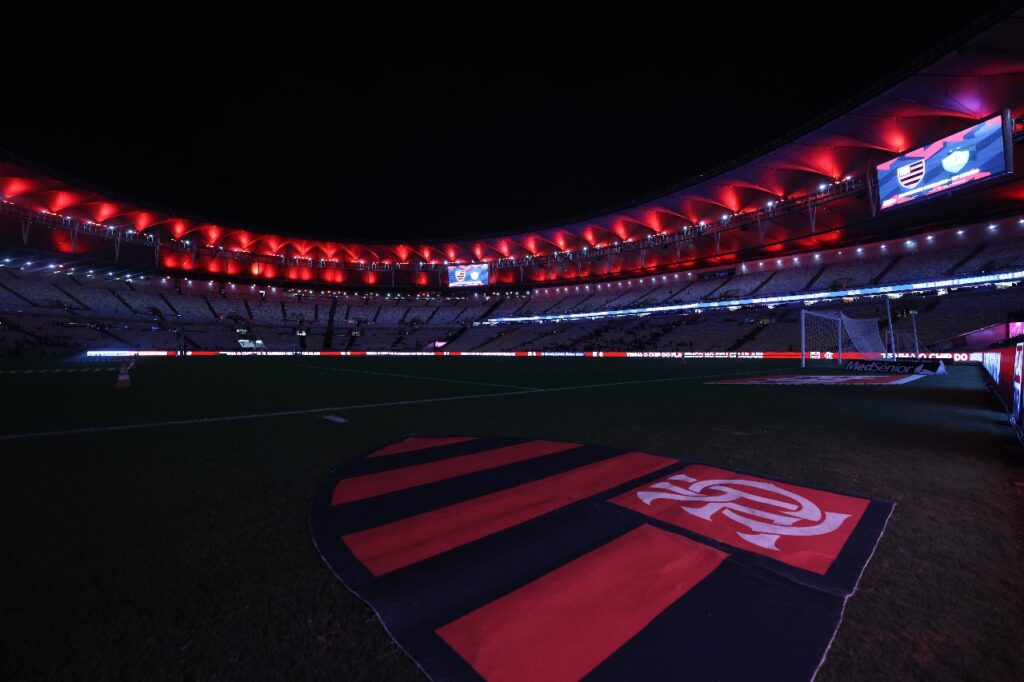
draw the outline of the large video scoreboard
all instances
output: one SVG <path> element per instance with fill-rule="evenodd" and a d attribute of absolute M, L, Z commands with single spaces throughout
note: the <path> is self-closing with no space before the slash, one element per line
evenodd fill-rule
<path fill-rule="evenodd" d="M 1008 111 L 876 166 L 880 205 L 883 210 L 910 203 L 974 183 L 987 180 L 1012 172 L 1012 147 L 1011 143 L 1012 121 Z"/>
<path fill-rule="evenodd" d="M 489 282 L 489 268 L 488 264 L 469 264 L 465 265 L 448 265 L 448 283 L 449 287 L 462 287 L 487 286 Z"/>

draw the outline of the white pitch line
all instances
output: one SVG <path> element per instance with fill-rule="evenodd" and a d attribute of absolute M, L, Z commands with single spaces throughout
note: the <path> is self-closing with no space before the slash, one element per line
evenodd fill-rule
<path fill-rule="evenodd" d="M 0 370 L 0 375 L 27 374 L 45 374 L 62 372 L 69 373 L 73 373 L 82 372 L 80 373 L 92 372 L 111 371 L 118 368 L 108 367 L 103 367 L 99 368 L 59 368 L 35 369 Z"/>
<path fill-rule="evenodd" d="M 327 412 L 393 407 L 466 400 L 479 400 L 491 398 L 584 390 L 679 381 L 697 381 L 703 379 L 763 373 L 763 368 L 758 370 L 695 376 L 687 376 L 615 382 L 577 386 L 546 388 L 431 398 L 342 406 L 338 406 L 215 417 L 210 417 L 119 425 L 0 435 L 0 441 L 5 441 L 44 437 L 76 435 L 202 424 L 316 414 Z"/>
<path fill-rule="evenodd" d="M 310 364 L 302 364 L 301 367 L 323 370 L 327 370 L 339 372 L 392 377 L 449 383 L 463 384 L 527 390 L 535 390 L 534 387 L 523 386 L 455 379 L 414 375 L 366 370 L 359 370 L 347 368 L 321 366 Z"/>

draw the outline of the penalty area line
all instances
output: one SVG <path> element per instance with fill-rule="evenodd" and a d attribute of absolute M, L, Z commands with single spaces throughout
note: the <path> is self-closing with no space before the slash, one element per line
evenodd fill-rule
<path fill-rule="evenodd" d="M 92 434 L 166 427 L 212 424 L 237 421 L 320 414 L 330 412 L 405 406 L 468 400 L 480 400 L 492 398 L 565 392 L 682 381 L 696 381 L 713 378 L 764 373 L 763 369 L 751 371 L 635 380 L 573 386 L 529 389 L 503 392 L 496 392 L 362 404 L 236 415 L 175 420 L 47 431 L 7 434 L 0 435 L 0 441 L 7 441 L 36 438 Z"/>

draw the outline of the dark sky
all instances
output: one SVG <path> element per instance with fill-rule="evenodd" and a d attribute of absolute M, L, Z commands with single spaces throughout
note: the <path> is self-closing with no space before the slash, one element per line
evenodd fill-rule
<path fill-rule="evenodd" d="M 149 3 L 155 7 L 40 9 L 37 16 L 6 17 L 0 51 L 4 93 L 0 107 L 0 146 L 71 175 L 152 202 L 216 219 L 294 233 L 387 240 L 496 233 L 566 219 L 660 190 L 751 150 L 854 96 L 982 13 L 978 2 L 960 12 L 925 12 L 911 2 L 849 5 L 838 25 L 826 12 L 834 3 L 768 3 L 758 11 L 733 2 L 706 3 L 699 12 L 668 14 L 632 3 L 594 3 L 559 10 L 520 3 L 478 3 L 471 9 L 444 9 L 439 2 L 419 11 L 388 3 L 375 13 L 345 11 L 355 3 L 337 3 L 332 13 L 319 13 L 291 3 L 232 11 L 193 10 L 182 3 Z"/>

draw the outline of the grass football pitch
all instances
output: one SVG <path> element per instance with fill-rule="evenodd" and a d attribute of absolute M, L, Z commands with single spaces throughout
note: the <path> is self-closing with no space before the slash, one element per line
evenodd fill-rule
<path fill-rule="evenodd" d="M 337 580 L 316 553 L 306 524 L 311 499 L 327 473 L 345 461 L 411 434 L 535 437 L 634 449 L 898 503 L 847 611 L 818 680 L 909 679 L 1021 679 L 1024 663 L 1024 537 L 1024 456 L 979 366 L 951 366 L 949 374 L 893 386 L 808 386 L 709 385 L 705 381 L 801 370 L 785 362 L 514 358 L 248 358 L 165 358 L 139 361 L 131 372 L 131 389 L 114 390 L 117 362 L 29 361 L 0 363 L 0 531 L 5 557 L 0 563 L 0 678 L 5 679 L 246 679 L 423 680 L 415 664 L 396 648 L 370 610 Z"/>

